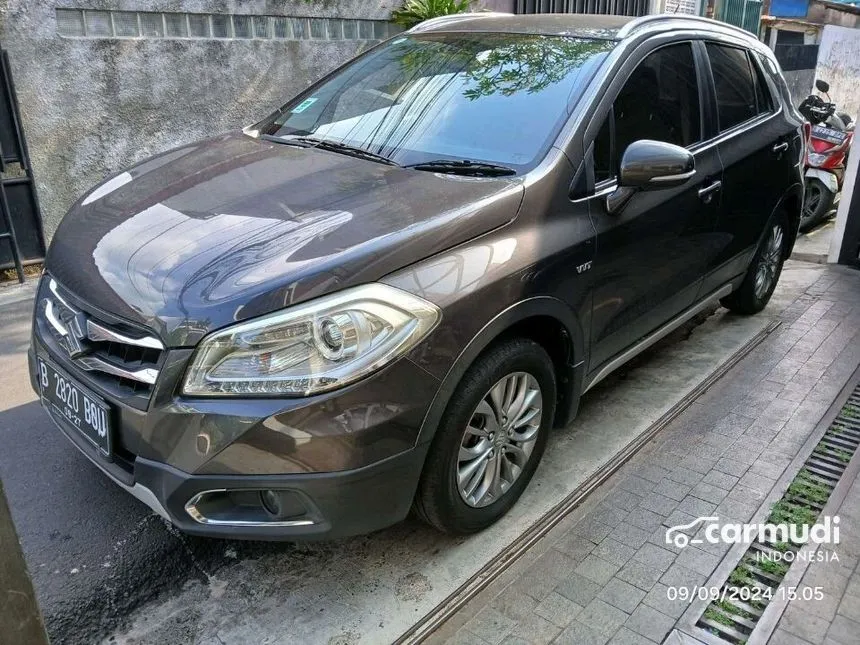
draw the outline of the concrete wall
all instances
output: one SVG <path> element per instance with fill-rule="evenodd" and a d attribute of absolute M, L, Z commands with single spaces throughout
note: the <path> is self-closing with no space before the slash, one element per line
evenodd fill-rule
<path fill-rule="evenodd" d="M 476 8 L 497 12 L 513 13 L 515 4 L 514 0 L 480 0 L 480 2 L 476 3 Z"/>
<path fill-rule="evenodd" d="M 820 27 L 808 30 L 779 21 L 766 31 L 766 42 L 770 46 L 779 62 L 792 97 L 792 103 L 797 106 L 811 93 L 814 86 L 815 70 L 817 63 L 819 48 L 817 43 Z"/>
<path fill-rule="evenodd" d="M 793 104 L 796 108 L 812 91 L 814 86 L 815 72 L 814 68 L 801 70 L 784 71 L 783 73 L 791 95 Z"/>
<path fill-rule="evenodd" d="M 385 20 L 399 0 L 120 0 L 0 0 L 0 43 L 8 51 L 42 207 L 46 234 L 49 239 L 66 210 L 82 193 L 110 173 L 154 153 L 228 129 L 237 128 L 259 119 L 316 79 L 368 46 L 369 40 L 297 40 L 154 38 L 71 38 L 58 36 L 55 8 L 90 9 L 332 17 Z"/>
<path fill-rule="evenodd" d="M 860 27 L 860 9 L 842 3 L 830 2 L 826 0 L 812 0 L 805 19 L 810 22 L 826 25 L 837 25 L 847 27 Z"/>
<path fill-rule="evenodd" d="M 827 81 L 831 88 L 829 93 L 838 110 L 846 112 L 856 118 L 860 112 L 860 44 L 860 29 L 825 24 L 820 43 L 816 77 Z"/>

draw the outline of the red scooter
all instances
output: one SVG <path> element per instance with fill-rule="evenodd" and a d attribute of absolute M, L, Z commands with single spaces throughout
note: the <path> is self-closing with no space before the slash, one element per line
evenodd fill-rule
<path fill-rule="evenodd" d="M 803 231 L 826 218 L 838 200 L 844 177 L 845 166 L 854 131 L 853 119 L 845 113 L 837 113 L 835 104 L 829 101 L 829 84 L 819 78 L 816 82 L 816 89 L 827 96 L 827 101 L 814 94 L 807 97 L 799 107 L 799 111 L 811 123 L 807 127 L 807 146 L 804 205 L 800 226 Z"/>

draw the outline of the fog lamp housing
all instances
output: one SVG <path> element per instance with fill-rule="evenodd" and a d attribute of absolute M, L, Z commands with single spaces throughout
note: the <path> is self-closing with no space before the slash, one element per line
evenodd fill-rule
<path fill-rule="evenodd" d="M 192 496 L 185 505 L 185 511 L 195 522 L 208 525 L 241 527 L 288 526 L 294 527 L 309 526 L 317 523 L 318 513 L 300 492 L 289 490 L 251 489 L 219 489 L 199 492 Z"/>

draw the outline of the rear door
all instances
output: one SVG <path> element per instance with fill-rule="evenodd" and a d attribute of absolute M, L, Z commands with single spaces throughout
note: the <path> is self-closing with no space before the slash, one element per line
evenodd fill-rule
<path fill-rule="evenodd" d="M 616 184 L 620 159 L 629 144 L 645 138 L 687 147 L 695 156 L 696 174 L 680 187 L 637 192 L 618 212 L 608 212 L 604 199 L 591 199 L 589 204 L 596 231 L 596 248 L 592 271 L 595 286 L 593 300 L 591 370 L 596 369 L 694 303 L 711 256 L 709 249 L 718 209 L 721 168 L 716 148 L 705 144 L 706 130 L 701 109 L 705 101 L 692 41 L 664 45 L 647 54 L 627 75 L 620 89 L 609 95 L 597 112 L 603 124 L 593 141 L 595 195 L 607 192 Z"/>
<path fill-rule="evenodd" d="M 745 271 L 766 222 L 787 187 L 788 167 L 793 163 L 790 142 L 794 132 L 786 132 L 783 121 L 776 116 L 778 103 L 760 68 L 758 58 L 744 48 L 732 44 L 708 41 L 703 44 L 714 88 L 718 148 L 723 167 L 722 201 L 715 231 L 716 258 L 703 286 L 703 292 L 715 289 Z"/>

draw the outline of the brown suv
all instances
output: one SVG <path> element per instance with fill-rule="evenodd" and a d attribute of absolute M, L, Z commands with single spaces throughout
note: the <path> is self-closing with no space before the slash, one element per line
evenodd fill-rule
<path fill-rule="evenodd" d="M 801 124 L 772 53 L 747 33 L 717 22 L 687 17 L 470 14 L 428 21 L 349 62 L 252 127 L 169 151 L 110 178 L 80 200 L 61 223 L 50 248 L 36 303 L 30 363 L 33 385 L 62 432 L 113 480 L 185 531 L 205 535 L 254 538 L 322 537 L 369 531 L 400 521 L 412 507 L 431 524 L 452 533 L 481 530 L 513 506 L 537 467 L 552 427 L 571 422 L 581 395 L 612 370 L 714 301 L 747 315 L 765 307 L 794 242 L 802 204 Z"/>

